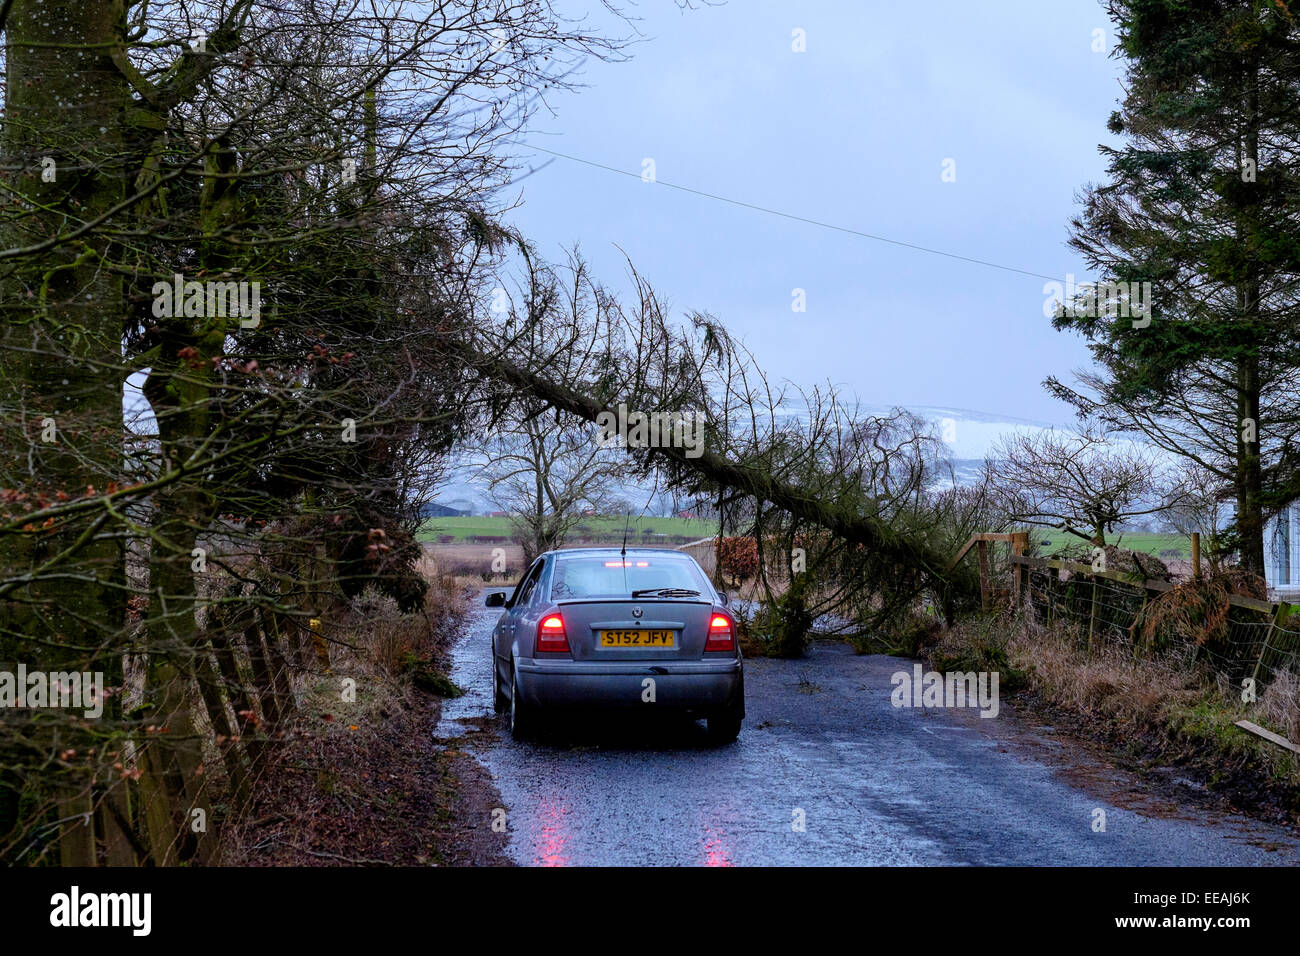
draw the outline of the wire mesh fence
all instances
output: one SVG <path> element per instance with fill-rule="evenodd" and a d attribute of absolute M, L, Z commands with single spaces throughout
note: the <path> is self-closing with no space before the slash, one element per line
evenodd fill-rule
<path fill-rule="evenodd" d="M 1237 688 L 1271 683 L 1280 672 L 1300 673 L 1300 614 L 1293 617 L 1286 602 L 1267 602 L 1233 595 L 1218 603 L 1189 596 L 1166 581 L 1127 581 L 1103 574 L 1089 574 L 1086 567 L 1067 562 L 1038 559 L 1012 559 L 1022 568 L 1024 602 L 1042 622 L 1068 624 L 1080 643 L 1096 651 L 1108 645 L 1129 648 L 1134 653 L 1175 655 L 1196 661 Z"/>

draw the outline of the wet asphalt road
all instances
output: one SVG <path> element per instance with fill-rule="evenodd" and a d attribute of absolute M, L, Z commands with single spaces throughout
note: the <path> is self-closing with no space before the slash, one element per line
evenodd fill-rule
<path fill-rule="evenodd" d="M 805 661 L 750 660 L 746 662 L 747 717 L 738 742 L 714 748 L 705 741 L 702 723 L 613 724 L 597 715 L 578 727 L 561 727 L 540 742 L 515 743 L 502 721 L 487 722 L 493 732 L 469 734 L 460 742 L 490 770 L 507 813 L 510 857 L 524 865 L 900 865 L 1020 864 L 1027 865 L 1292 865 L 1300 863 L 1300 839 L 1285 829 L 1175 803 L 1071 741 L 1011 713 L 1004 703 L 999 717 L 981 720 L 975 711 L 896 709 L 890 704 L 891 674 L 911 668 L 911 662 L 879 656 L 856 656 L 844 645 L 816 644 Z M 437 735 L 445 740 L 479 728 L 492 713 L 488 636 L 498 611 L 479 607 L 455 653 L 452 678 L 469 693 L 445 704 Z M 1105 832 L 1095 832 L 1096 810 L 1105 810 Z"/>

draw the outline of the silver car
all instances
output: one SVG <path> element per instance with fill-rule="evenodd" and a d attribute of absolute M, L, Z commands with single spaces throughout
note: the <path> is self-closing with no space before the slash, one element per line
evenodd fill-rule
<path fill-rule="evenodd" d="M 560 710 L 615 708 L 652 712 L 669 711 L 706 719 L 709 736 L 721 744 L 736 739 L 744 716 L 743 663 L 726 595 L 716 590 L 696 561 L 685 553 L 658 549 L 585 548 L 547 552 L 536 559 L 508 598 L 504 590 L 486 594 L 485 606 L 505 608 L 492 633 L 494 707 L 499 711 L 509 710 L 511 730 L 518 739 L 532 735 L 541 717 Z"/>

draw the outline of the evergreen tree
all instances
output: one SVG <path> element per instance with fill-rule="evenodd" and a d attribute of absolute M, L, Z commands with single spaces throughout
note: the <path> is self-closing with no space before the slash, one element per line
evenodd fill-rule
<path fill-rule="evenodd" d="M 1112 427 L 1143 432 L 1162 448 L 1211 468 L 1236 500 L 1236 520 L 1229 539 L 1244 569 L 1264 573 L 1263 529 L 1267 517 L 1298 494 L 1292 457 L 1297 425 L 1296 369 L 1300 362 L 1300 329 L 1296 309 L 1296 279 L 1300 264 L 1300 180 L 1297 176 L 1297 137 L 1300 133 L 1300 36 L 1294 16 L 1284 3 L 1272 0 L 1112 0 L 1108 11 L 1119 28 L 1119 52 L 1126 60 L 1126 95 L 1107 127 L 1126 141 L 1122 148 L 1100 147 L 1107 158 L 1109 181 L 1086 192 L 1083 212 L 1072 224 L 1071 245 L 1112 282 L 1151 282 L 1150 313 L 1122 318 L 1062 307 L 1053 324 L 1084 334 L 1099 368 L 1081 376 L 1082 391 L 1048 378 L 1048 389 Z"/>

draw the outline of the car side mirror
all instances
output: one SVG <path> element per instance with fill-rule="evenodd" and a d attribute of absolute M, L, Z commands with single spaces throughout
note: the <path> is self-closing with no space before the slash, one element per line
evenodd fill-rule
<path fill-rule="evenodd" d="M 504 607 L 506 599 L 506 593 L 502 591 L 491 592 L 486 595 L 485 602 L 485 607 Z"/>
<path fill-rule="evenodd" d="M 725 607 L 729 605 L 729 597 L 725 591 L 718 591 L 719 598 L 721 605 Z"/>

